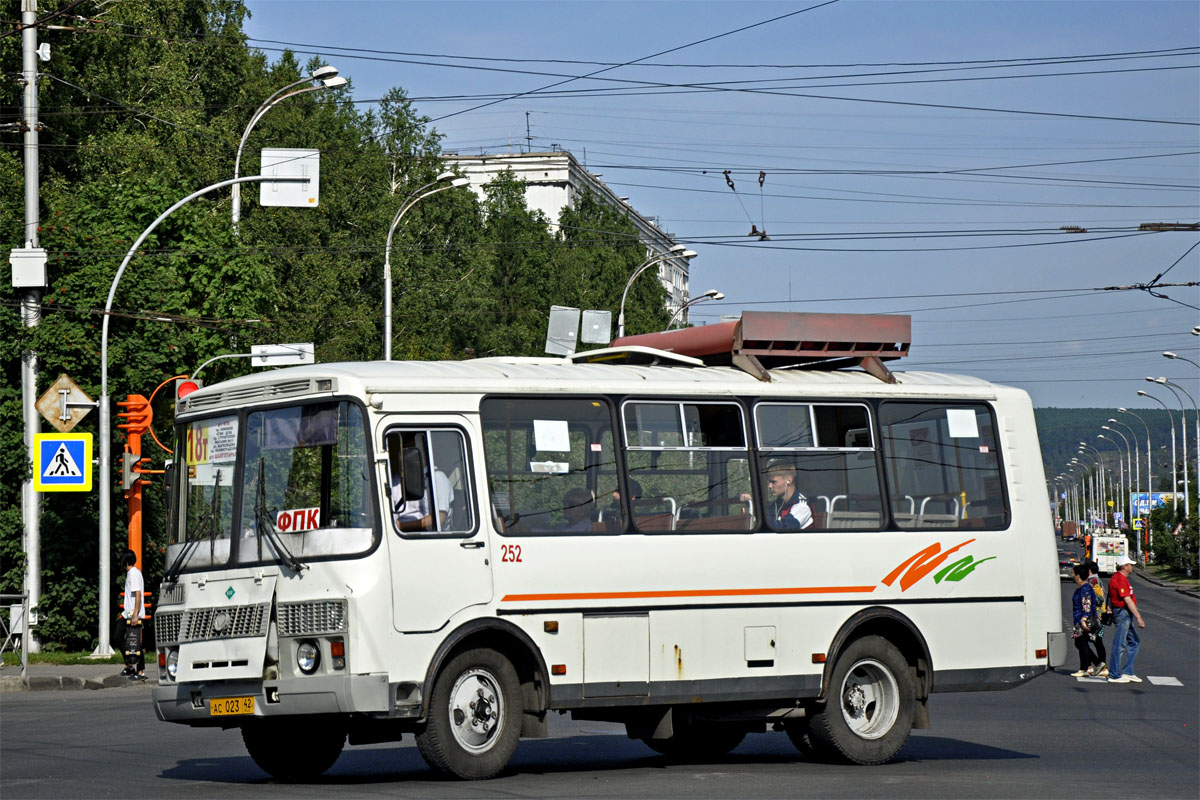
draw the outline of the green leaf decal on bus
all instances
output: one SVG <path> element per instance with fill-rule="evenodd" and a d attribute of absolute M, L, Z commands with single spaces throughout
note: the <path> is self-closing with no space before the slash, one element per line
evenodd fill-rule
<path fill-rule="evenodd" d="M 937 573 L 934 577 L 935 583 L 939 583 L 944 579 L 948 581 L 960 581 L 972 572 L 975 568 L 981 564 L 996 558 L 995 556 L 984 558 L 976 561 L 969 555 L 949 565 Z"/>

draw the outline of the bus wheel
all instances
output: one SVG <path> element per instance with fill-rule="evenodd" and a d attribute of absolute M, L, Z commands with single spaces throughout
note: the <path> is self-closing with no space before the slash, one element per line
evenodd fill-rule
<path fill-rule="evenodd" d="M 296 719 L 269 719 L 257 720 L 242 726 L 242 738 L 249 755 L 262 770 L 281 781 L 290 782 L 312 780 L 326 772 L 338 759 L 345 745 L 346 731 L 339 723 L 320 718 L 312 718 L 317 724 L 309 725 L 298 724 Z"/>
<path fill-rule="evenodd" d="M 478 649 L 464 652 L 453 658 L 439 673 L 432 689 L 427 726 L 416 738 L 419 751 L 426 762 L 435 770 L 471 780 L 490 778 L 500 772 L 508 763 L 518 743 L 522 718 L 520 686 L 516 671 L 508 660 L 494 651 Z"/>
<path fill-rule="evenodd" d="M 821 758 L 826 752 L 822 750 L 819 742 L 814 741 L 808 719 L 803 719 L 786 722 L 784 731 L 795 748 L 808 758 Z"/>
<path fill-rule="evenodd" d="M 642 738 L 643 742 L 654 751 L 672 760 L 705 761 L 722 757 L 738 747 L 746 736 L 746 729 L 733 725 L 699 722 L 680 722 L 678 715 L 673 722 L 674 735 L 664 739 Z"/>
<path fill-rule="evenodd" d="M 912 726 L 915 699 L 909 666 L 895 646 L 881 636 L 867 636 L 852 642 L 839 657 L 831 676 L 826 705 L 811 717 L 811 734 L 818 751 L 826 750 L 853 763 L 868 765 L 884 763 L 894 758 L 906 741 Z"/>

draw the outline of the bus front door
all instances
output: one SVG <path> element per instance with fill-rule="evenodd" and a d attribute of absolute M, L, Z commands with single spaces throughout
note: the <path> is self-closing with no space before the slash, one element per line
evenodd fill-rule
<path fill-rule="evenodd" d="M 395 630 L 406 633 L 425 632 L 441 629 L 453 615 L 466 608 L 490 602 L 493 590 L 486 522 L 477 518 L 469 469 L 465 419 L 448 419 L 435 425 L 392 427 L 385 432 L 387 460 L 384 471 L 388 482 L 387 497 L 392 509 L 388 548 L 392 578 L 393 619 Z"/>

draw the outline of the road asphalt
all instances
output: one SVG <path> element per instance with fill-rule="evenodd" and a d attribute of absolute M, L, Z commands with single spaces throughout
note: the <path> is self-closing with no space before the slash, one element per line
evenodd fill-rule
<path fill-rule="evenodd" d="M 157 685 L 157 667 L 153 664 L 147 664 L 146 680 L 134 682 L 120 675 L 122 665 L 107 663 L 66 665 L 52 664 L 29 664 L 26 678 L 22 680 L 21 665 L 0 667 L 0 693 L 49 690 L 144 689 L 149 686 Z M 1138 571 L 1135 575 L 1135 580 L 1143 580 L 1158 586 L 1169 587 L 1174 586 L 1182 593 L 1200 599 L 1200 590 L 1162 581 Z"/>

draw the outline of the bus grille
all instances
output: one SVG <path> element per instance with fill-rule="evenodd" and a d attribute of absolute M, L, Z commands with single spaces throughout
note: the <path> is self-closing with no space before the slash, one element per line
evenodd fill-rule
<path fill-rule="evenodd" d="M 182 612 L 159 613 L 155 618 L 157 641 L 164 643 L 177 643 L 221 639 L 265 636 L 269 619 L 269 603 L 252 606 L 190 609 Z M 219 631 L 213 622 L 220 624 Z"/>
<path fill-rule="evenodd" d="M 294 636 L 344 632 L 347 630 L 346 605 L 344 601 L 327 600 L 279 604 L 277 610 L 277 619 L 280 636 Z"/>
<path fill-rule="evenodd" d="M 175 643 L 179 641 L 179 635 L 183 612 L 174 612 L 168 613 L 160 612 L 154 615 L 153 620 L 156 641 L 160 643 Z"/>

